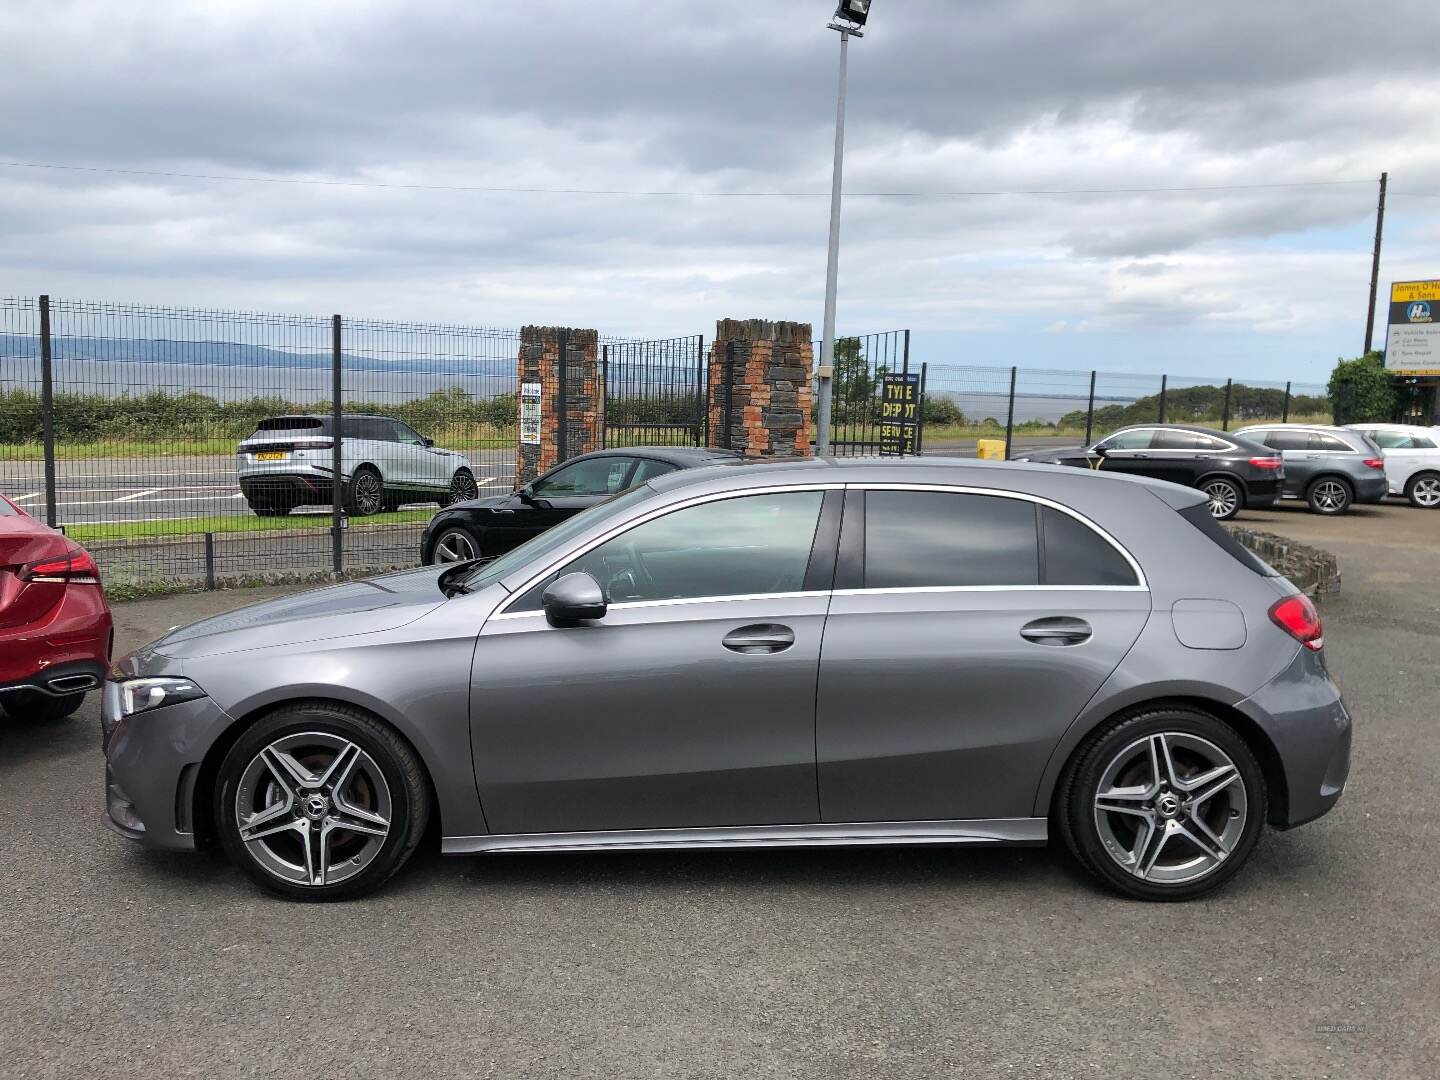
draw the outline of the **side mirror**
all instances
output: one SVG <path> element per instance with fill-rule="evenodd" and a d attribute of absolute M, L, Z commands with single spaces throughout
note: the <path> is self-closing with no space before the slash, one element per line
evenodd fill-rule
<path fill-rule="evenodd" d="M 516 496 L 524 503 L 528 505 L 533 505 L 535 501 L 532 487 L 528 484 L 515 491 Z"/>
<path fill-rule="evenodd" d="M 1091 448 L 1091 452 L 1103 458 L 1109 453 L 1108 447 L 1098 444 Z"/>
<path fill-rule="evenodd" d="M 423 437 L 423 442 L 426 448 L 431 448 L 435 447 L 436 443 L 434 439 L 430 437 Z"/>
<path fill-rule="evenodd" d="M 583 572 L 576 572 L 557 579 L 547 587 L 542 596 L 543 607 L 551 625 L 558 627 L 572 627 L 584 622 L 604 619 L 608 609 L 605 593 L 593 577 Z"/>

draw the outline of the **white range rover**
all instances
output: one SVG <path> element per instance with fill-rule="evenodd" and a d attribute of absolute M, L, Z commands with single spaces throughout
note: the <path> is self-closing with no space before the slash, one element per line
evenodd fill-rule
<path fill-rule="evenodd" d="M 341 418 L 340 445 L 341 490 L 344 506 L 349 515 L 368 516 L 412 502 L 436 502 L 445 505 L 476 497 L 478 488 L 469 460 L 458 452 L 442 449 L 403 422 L 388 417 L 369 415 L 346 415 Z M 279 416 L 266 419 L 237 448 L 237 471 L 240 489 L 252 509 L 260 516 L 284 516 L 303 504 L 331 504 L 334 479 L 334 418 L 329 416 Z"/>

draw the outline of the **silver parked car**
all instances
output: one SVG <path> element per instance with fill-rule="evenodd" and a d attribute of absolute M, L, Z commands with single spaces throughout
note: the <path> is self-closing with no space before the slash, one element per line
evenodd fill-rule
<path fill-rule="evenodd" d="M 1235 434 L 1281 452 L 1284 464 L 1283 497 L 1304 500 L 1312 512 L 1332 516 L 1348 512 L 1355 504 L 1382 503 L 1388 491 L 1383 454 L 1365 433 L 1335 426 L 1276 423 L 1243 428 Z"/>
<path fill-rule="evenodd" d="M 387 416 L 342 415 L 340 436 L 342 497 L 347 514 L 369 516 L 408 502 L 438 502 L 442 505 L 476 497 L 479 489 L 468 458 L 457 452 L 436 447 L 434 440 L 421 435 L 408 425 Z M 260 516 L 285 516 L 299 505 L 331 503 L 334 478 L 334 417 L 317 415 L 268 417 L 237 448 L 237 472 L 240 489 L 252 509 Z"/>
<path fill-rule="evenodd" d="M 1319 619 L 1307 598 L 1235 542 L 1210 516 L 1204 495 L 1169 483 L 1056 467 L 924 459 L 713 466 L 657 477 L 491 561 L 421 569 L 271 601 L 176 630 L 117 663 L 103 697 L 108 822 L 118 833 L 158 848 L 217 846 L 264 887 L 301 900 L 341 899 L 373 891 L 411 857 L 435 814 L 446 854 L 817 845 L 1063 843 L 1102 882 L 1130 896 L 1161 900 L 1197 897 L 1226 881 L 1249 857 L 1265 825 L 1291 827 L 1325 814 L 1340 796 L 1348 772 L 1351 720 L 1326 670 Z"/>

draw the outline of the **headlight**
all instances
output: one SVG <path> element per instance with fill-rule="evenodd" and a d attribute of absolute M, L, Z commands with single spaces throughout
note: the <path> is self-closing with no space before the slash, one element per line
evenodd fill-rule
<path fill-rule="evenodd" d="M 119 682 L 120 715 L 127 716 L 151 710 L 159 707 L 197 699 L 205 696 L 203 691 L 189 679 L 161 677 L 132 679 Z"/>

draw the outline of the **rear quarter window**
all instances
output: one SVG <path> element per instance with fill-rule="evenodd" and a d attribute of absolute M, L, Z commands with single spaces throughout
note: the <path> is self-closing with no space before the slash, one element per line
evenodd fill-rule
<path fill-rule="evenodd" d="M 1252 571 L 1265 577 L 1279 577 L 1280 573 L 1244 546 L 1211 515 L 1207 503 L 1200 503 L 1178 511 L 1179 515 L 1203 533 L 1235 559 Z"/>

